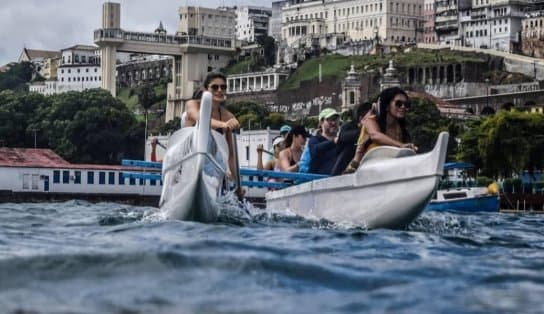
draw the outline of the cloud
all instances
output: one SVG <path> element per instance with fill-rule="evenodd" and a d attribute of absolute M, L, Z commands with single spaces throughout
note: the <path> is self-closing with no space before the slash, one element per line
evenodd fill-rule
<path fill-rule="evenodd" d="M 0 65 L 17 60 L 23 48 L 51 50 L 58 50 L 78 44 L 93 44 L 93 31 L 101 26 L 101 11 L 104 0 L 1 0 L 0 13 Z M 245 1 L 233 0 L 157 0 L 153 1 L 145 0 L 122 0 L 113 2 L 121 3 L 121 28 L 128 30 L 152 32 L 158 25 L 161 20 L 169 33 L 174 33 L 177 29 L 179 6 L 186 5 L 209 7 L 242 5 L 246 3 L 250 5 L 263 5 L 263 3 L 252 0 Z M 265 1 L 270 6 L 271 0 Z"/>

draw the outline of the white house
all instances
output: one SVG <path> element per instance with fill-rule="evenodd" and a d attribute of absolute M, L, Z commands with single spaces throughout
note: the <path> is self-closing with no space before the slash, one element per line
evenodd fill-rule
<path fill-rule="evenodd" d="M 268 34 L 269 28 L 270 18 L 272 14 L 272 10 L 270 8 L 250 6 L 243 6 L 236 9 L 236 33 L 237 39 L 249 42 L 255 42 L 256 38 Z"/>
<path fill-rule="evenodd" d="M 96 46 L 76 45 L 71 47 L 61 50 L 61 57 L 60 64 L 57 70 L 57 79 L 31 84 L 29 88 L 30 92 L 36 92 L 48 95 L 72 91 L 82 91 L 88 89 L 97 88 L 101 87 L 100 49 Z"/>

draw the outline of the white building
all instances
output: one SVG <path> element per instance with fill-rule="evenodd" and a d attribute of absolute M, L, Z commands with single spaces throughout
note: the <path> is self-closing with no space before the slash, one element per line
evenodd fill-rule
<path fill-rule="evenodd" d="M 438 39 L 441 44 L 450 45 L 459 45 L 477 48 L 489 48 L 509 52 L 517 51 L 521 50 L 521 45 L 520 36 L 522 29 L 522 21 L 524 17 L 524 10 L 532 2 L 527 0 L 438 0 L 436 3 L 436 14 L 435 27 L 438 34 Z"/>
<path fill-rule="evenodd" d="M 130 172 L 140 172 L 141 168 L 121 166 L 105 165 L 73 164 L 66 161 L 49 149 L 0 148 L 0 191 L 8 192 L 13 196 L 22 195 L 27 199 L 31 197 L 44 197 L 58 195 L 71 195 L 75 198 L 98 196 L 102 198 L 129 199 L 139 196 L 160 196 L 161 188 L 160 169 L 148 170 L 149 175 L 154 174 L 156 178 L 146 178 L 138 179 L 126 177 L 123 173 Z"/>
<path fill-rule="evenodd" d="M 81 91 L 94 88 L 101 88 L 100 50 L 96 46 L 76 45 L 71 47 L 61 50 L 61 57 L 60 64 L 57 71 L 57 79 L 37 83 L 30 85 L 29 90 L 32 92 L 36 92 L 47 95 L 72 91 Z"/>
<path fill-rule="evenodd" d="M 235 74 L 227 76 L 228 95 L 243 93 L 248 93 L 266 91 L 275 91 L 283 81 L 287 80 L 290 72 L 275 69 L 271 69 L 270 71 Z"/>
<path fill-rule="evenodd" d="M 223 8 L 214 9 L 210 8 L 186 6 L 186 7 L 179 7 L 179 19 L 178 34 L 185 35 L 198 35 L 212 37 L 235 39 L 236 21 L 236 14 L 233 9 Z"/>
<path fill-rule="evenodd" d="M 288 4 L 283 7 L 282 14 L 283 22 L 281 38 L 290 46 L 296 45 L 300 41 L 307 37 L 321 37 L 330 34 L 343 34 L 351 40 L 369 40 L 375 38 L 377 34 L 384 45 L 414 42 L 423 34 L 423 8 L 424 0 L 385 1 L 379 0 L 340 0 L 336 1 L 310 1 Z"/>
<path fill-rule="evenodd" d="M 270 18 L 272 14 L 271 8 L 250 6 L 243 6 L 236 9 L 236 35 L 238 40 L 243 40 L 249 42 L 255 42 L 256 38 L 268 34 L 269 28 Z"/>
<path fill-rule="evenodd" d="M 268 35 L 272 37 L 277 41 L 281 39 L 282 17 L 282 10 L 285 5 L 289 2 L 286 0 L 282 0 L 280 1 L 276 1 L 272 2 L 271 16 L 269 20 L 269 30 Z"/>

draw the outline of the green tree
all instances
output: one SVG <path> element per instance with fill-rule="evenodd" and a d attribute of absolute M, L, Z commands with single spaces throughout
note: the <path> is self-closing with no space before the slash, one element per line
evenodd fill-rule
<path fill-rule="evenodd" d="M 136 92 L 138 96 L 138 98 L 140 105 L 144 110 L 145 127 L 144 132 L 144 144 L 147 138 L 148 120 L 148 116 L 149 110 L 154 104 L 156 100 L 156 96 L 154 86 L 149 84 L 144 84 L 138 88 Z"/>
<path fill-rule="evenodd" d="M 272 129 L 279 129 L 284 123 L 285 125 L 285 118 L 283 114 L 279 113 L 270 113 L 265 117 L 264 121 L 263 128 L 268 127 Z"/>
<path fill-rule="evenodd" d="M 21 63 L 15 64 L 9 68 L 9 70 L 4 73 L 0 72 L 0 91 L 6 90 L 23 91 L 29 90 L 26 84 L 32 80 L 34 70 L 32 63 L 28 62 L 23 62 Z"/>
<path fill-rule="evenodd" d="M 276 45 L 275 40 L 272 36 L 263 35 L 258 37 L 257 36 L 256 42 L 262 47 L 264 51 L 264 55 L 263 57 L 265 66 L 271 66 L 275 64 L 275 59 Z"/>
<path fill-rule="evenodd" d="M 3 145 L 10 147 L 34 147 L 34 132 L 36 132 L 36 144 L 38 148 L 47 146 L 43 139 L 42 131 L 32 125 L 32 120 L 39 109 L 48 107 L 49 103 L 48 98 L 36 93 L 29 93 L 14 92 L 7 90 L 0 93 L 0 139 Z"/>
<path fill-rule="evenodd" d="M 169 134 L 174 132 L 180 129 L 181 121 L 180 117 L 175 117 L 175 118 L 160 126 L 156 131 L 157 133 L 164 134 Z"/>
<path fill-rule="evenodd" d="M 409 124 L 408 127 L 411 138 L 415 145 L 418 146 L 420 153 L 432 150 L 439 133 L 443 131 L 448 131 L 449 120 L 440 116 L 440 113 L 435 104 L 427 100 L 417 98 L 412 100 L 413 104 L 411 109 L 409 110 L 406 118 Z M 450 141 L 452 144 L 452 149 L 454 146 L 454 136 L 450 134 Z"/>
<path fill-rule="evenodd" d="M 481 157 L 479 146 L 479 140 L 481 136 L 480 131 L 481 120 L 474 120 L 466 122 L 464 131 L 460 134 L 460 143 L 457 152 L 456 156 L 456 160 L 461 161 L 472 163 L 477 169 L 481 169 L 483 166 L 483 161 Z"/>
<path fill-rule="evenodd" d="M 143 126 L 136 121 L 133 115 L 122 102 L 112 97 L 106 90 L 94 89 L 81 92 L 72 92 L 56 95 L 51 98 L 51 106 L 40 110 L 34 121 L 34 125 L 41 129 L 48 141 L 49 147 L 53 148 L 56 152 L 71 162 L 118 164 L 122 158 L 141 158 L 144 147 L 142 143 L 143 133 Z"/>

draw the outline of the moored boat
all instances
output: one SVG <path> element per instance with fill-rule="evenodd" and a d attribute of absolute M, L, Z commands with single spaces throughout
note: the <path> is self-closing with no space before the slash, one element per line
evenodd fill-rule
<path fill-rule="evenodd" d="M 443 170 L 446 154 L 449 134 L 443 131 L 439 136 L 434 148 L 431 152 L 417 155 L 411 150 L 392 147 L 378 147 L 368 152 L 357 171 L 352 174 L 325 178 L 266 193 L 266 206 L 268 210 L 279 210 L 290 209 L 295 213 L 306 218 L 325 219 L 333 222 L 366 227 L 370 229 L 377 228 L 393 228 L 404 227 L 414 220 L 424 209 L 435 191 Z"/>
<path fill-rule="evenodd" d="M 484 212 L 498 212 L 500 205 L 500 198 L 498 193 L 498 189 L 494 183 L 490 184 L 488 187 L 482 186 L 471 187 L 469 183 L 474 181 L 459 180 L 457 174 L 452 174 L 453 180 L 449 179 L 442 182 L 449 187 L 438 190 L 425 209 L 430 210 L 446 211 L 449 210 L 455 211 Z M 473 169 L 474 165 L 467 163 L 445 163 L 444 170 L 449 171 Z"/>

